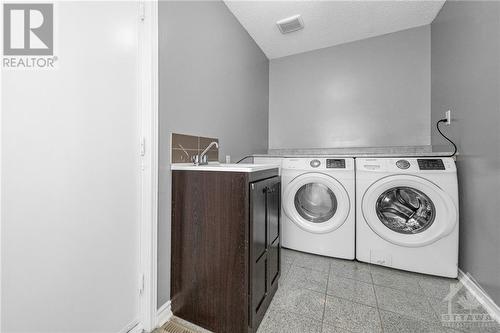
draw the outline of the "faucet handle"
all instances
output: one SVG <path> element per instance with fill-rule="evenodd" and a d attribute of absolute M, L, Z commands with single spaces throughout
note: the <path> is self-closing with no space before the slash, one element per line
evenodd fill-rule
<path fill-rule="evenodd" d="M 199 163 L 199 155 L 194 155 L 193 157 L 192 155 L 192 160 L 193 164 L 198 165 Z"/>

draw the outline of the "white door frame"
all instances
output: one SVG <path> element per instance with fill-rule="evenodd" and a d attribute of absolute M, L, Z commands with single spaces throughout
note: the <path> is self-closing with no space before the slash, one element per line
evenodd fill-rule
<path fill-rule="evenodd" d="M 142 157 L 140 235 L 140 272 L 139 276 L 140 304 L 140 327 L 148 333 L 157 327 L 157 254 L 158 200 L 158 106 L 159 101 L 158 92 L 158 0 L 140 1 L 139 50 L 139 92 L 140 126 L 141 133 L 140 152 Z"/>

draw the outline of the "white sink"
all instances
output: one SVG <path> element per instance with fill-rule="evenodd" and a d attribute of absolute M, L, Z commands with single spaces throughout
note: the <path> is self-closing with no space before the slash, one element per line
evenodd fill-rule
<path fill-rule="evenodd" d="M 195 165 L 191 163 L 172 163 L 171 166 L 171 170 L 178 170 L 201 171 L 212 171 L 235 172 L 251 172 L 279 168 L 279 165 L 269 164 L 229 164 L 211 163 L 204 165 Z"/>

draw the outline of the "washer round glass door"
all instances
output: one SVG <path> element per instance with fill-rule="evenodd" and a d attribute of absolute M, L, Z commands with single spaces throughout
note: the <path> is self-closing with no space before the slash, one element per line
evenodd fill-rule
<path fill-rule="evenodd" d="M 414 188 L 401 186 L 402 187 L 393 187 L 383 192 L 379 197 L 376 203 L 376 212 L 379 219 L 386 227 L 398 233 L 405 234 L 414 234 L 422 232 L 431 226 L 435 219 L 435 207 L 431 199 L 424 193 Z"/>
<path fill-rule="evenodd" d="M 283 207 L 286 214 L 295 224 L 306 231 L 314 233 L 325 233 L 333 231 L 342 225 L 345 221 L 348 215 L 350 208 L 350 201 L 347 192 L 340 182 L 330 176 L 320 173 L 307 173 L 299 176 L 292 180 L 286 187 L 283 200 Z"/>
<path fill-rule="evenodd" d="M 371 229 L 385 240 L 398 245 L 409 247 L 416 247 L 428 245 L 449 234 L 457 224 L 457 212 L 454 204 L 450 197 L 435 184 L 418 176 L 406 175 L 396 175 L 383 178 L 370 186 L 365 193 L 362 199 L 362 212 L 365 220 Z"/>

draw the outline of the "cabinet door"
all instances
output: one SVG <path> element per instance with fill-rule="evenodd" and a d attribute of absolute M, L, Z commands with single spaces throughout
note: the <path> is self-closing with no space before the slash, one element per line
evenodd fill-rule
<path fill-rule="evenodd" d="M 268 186 L 267 209 L 267 215 L 269 232 L 268 243 L 270 246 L 279 236 L 280 230 L 280 183 L 279 179 L 274 178 L 269 180 Z"/>
<path fill-rule="evenodd" d="M 280 216 L 280 180 L 279 177 L 273 178 L 268 181 L 267 202 L 267 209 L 268 237 L 268 282 L 269 284 L 268 289 L 270 290 L 273 284 L 277 282 L 279 277 L 280 271 Z"/>
<path fill-rule="evenodd" d="M 252 317 L 254 317 L 258 313 L 263 302 L 267 295 L 268 288 L 267 275 L 268 275 L 267 268 L 267 256 L 263 255 L 258 261 L 254 263 L 252 273 L 252 312 L 253 310 Z"/>
<path fill-rule="evenodd" d="M 268 252 L 268 281 L 269 285 L 268 289 L 271 289 L 271 286 L 278 281 L 280 270 L 280 248 L 279 237 L 270 245 Z"/>
<path fill-rule="evenodd" d="M 266 206 L 267 188 L 265 180 L 251 184 L 250 188 L 251 190 L 251 208 L 252 232 L 253 236 L 252 243 L 254 262 L 265 253 L 267 246 Z"/>

